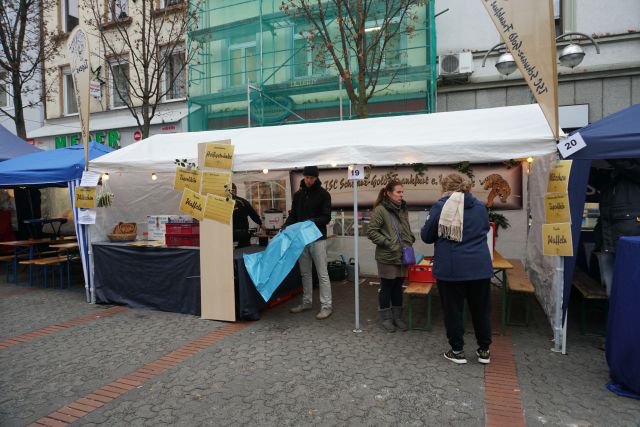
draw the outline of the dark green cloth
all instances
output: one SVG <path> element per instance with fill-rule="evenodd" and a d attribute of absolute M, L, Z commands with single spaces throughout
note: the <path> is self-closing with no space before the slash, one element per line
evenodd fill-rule
<path fill-rule="evenodd" d="M 402 245 L 398 239 L 398 235 L 392 221 L 392 216 L 396 220 L 399 233 L 404 245 L 409 246 L 415 242 L 415 237 L 411 231 L 408 218 L 408 212 L 406 206 L 406 202 L 402 201 L 401 205 L 396 205 L 386 198 L 373 211 L 370 218 L 367 235 L 370 240 L 376 245 L 375 254 L 375 258 L 377 262 L 385 264 L 402 264 Z"/>

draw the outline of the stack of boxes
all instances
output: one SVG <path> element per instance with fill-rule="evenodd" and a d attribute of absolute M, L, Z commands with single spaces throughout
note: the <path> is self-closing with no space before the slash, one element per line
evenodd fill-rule
<path fill-rule="evenodd" d="M 181 215 L 151 215 L 147 217 L 147 239 L 152 240 L 157 240 L 161 241 L 168 246 L 199 246 L 199 223 L 194 221 L 191 216 Z"/>

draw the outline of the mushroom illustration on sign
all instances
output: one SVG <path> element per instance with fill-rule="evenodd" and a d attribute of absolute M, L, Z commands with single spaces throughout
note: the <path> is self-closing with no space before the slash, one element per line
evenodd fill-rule
<path fill-rule="evenodd" d="M 493 207 L 495 197 L 498 196 L 502 203 L 506 203 L 508 198 L 511 194 L 511 189 L 509 184 L 501 175 L 497 174 L 491 174 L 485 178 L 483 188 L 486 190 L 491 190 L 487 198 L 487 202 L 486 206 L 489 208 Z"/>

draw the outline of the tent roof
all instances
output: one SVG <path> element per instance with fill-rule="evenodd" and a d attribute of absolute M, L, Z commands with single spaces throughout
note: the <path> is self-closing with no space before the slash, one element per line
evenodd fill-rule
<path fill-rule="evenodd" d="M 0 125 L 0 161 L 11 159 L 23 155 L 35 152 L 41 151 L 41 150 L 33 146 L 7 130 L 4 126 Z"/>
<path fill-rule="evenodd" d="M 0 187 L 12 187 L 26 185 L 62 184 L 72 180 L 81 178 L 84 167 L 84 148 L 81 144 L 61 149 L 40 151 L 32 154 L 22 156 L 0 163 Z M 89 149 L 89 159 L 94 159 L 113 150 L 103 145 L 92 142 Z"/>
<path fill-rule="evenodd" d="M 92 161 L 91 168 L 106 172 L 130 169 L 155 172 L 175 170 L 174 160 L 187 158 L 191 161 L 197 159 L 197 143 L 230 139 L 234 147 L 234 171 L 274 170 L 299 168 L 311 164 L 321 165 L 340 164 L 365 164 L 388 165 L 411 163 L 445 164 L 464 161 L 477 162 L 492 162 L 547 154 L 557 149 L 549 127 L 538 104 L 519 106 L 441 113 L 401 116 L 332 122 L 296 124 L 292 125 L 156 135 Z"/>
<path fill-rule="evenodd" d="M 637 104 L 610 115 L 579 130 L 578 131 L 585 141 L 588 146 L 568 157 L 568 159 L 604 159 L 627 158 L 640 158 L 640 104 Z"/>

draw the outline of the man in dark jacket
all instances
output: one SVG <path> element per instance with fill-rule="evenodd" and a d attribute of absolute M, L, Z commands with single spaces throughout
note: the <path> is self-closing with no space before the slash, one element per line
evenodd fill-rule
<path fill-rule="evenodd" d="M 331 285 L 327 269 L 327 249 L 326 245 L 327 225 L 331 219 L 331 195 L 323 188 L 319 179 L 319 171 L 317 166 L 306 166 L 303 171 L 303 179 L 300 185 L 300 189 L 294 194 L 290 213 L 283 227 L 309 220 L 314 222 L 322 234 L 321 238 L 305 247 L 299 259 L 303 288 L 303 298 L 301 304 L 291 309 L 291 313 L 300 313 L 311 309 L 313 288 L 312 281 L 312 259 L 318 274 L 321 309 L 316 318 L 320 320 L 328 318 L 332 313 Z"/>
<path fill-rule="evenodd" d="M 233 241 L 238 243 L 237 248 L 245 247 L 250 245 L 249 223 L 247 217 L 249 217 L 257 224 L 261 226 L 262 222 L 260 217 L 250 203 L 250 202 L 243 198 L 237 196 L 237 188 L 235 184 L 232 184 L 232 196 L 235 201 L 235 204 L 233 214 Z"/>

